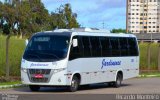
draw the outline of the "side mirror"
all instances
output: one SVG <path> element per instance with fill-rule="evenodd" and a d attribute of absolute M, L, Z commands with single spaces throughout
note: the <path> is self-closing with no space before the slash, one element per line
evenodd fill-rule
<path fill-rule="evenodd" d="M 25 44 L 27 47 L 28 43 L 28 39 L 25 40 Z"/>
<path fill-rule="evenodd" d="M 73 47 L 77 47 L 78 45 L 78 40 L 77 39 L 73 39 Z"/>

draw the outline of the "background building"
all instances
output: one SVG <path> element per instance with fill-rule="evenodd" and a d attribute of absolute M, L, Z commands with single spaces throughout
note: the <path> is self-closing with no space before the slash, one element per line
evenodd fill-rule
<path fill-rule="evenodd" d="M 160 33 L 160 0 L 127 0 L 127 11 L 126 15 L 127 13 L 126 21 L 127 19 L 126 24 L 126 28 L 128 32 L 137 33 Z"/>

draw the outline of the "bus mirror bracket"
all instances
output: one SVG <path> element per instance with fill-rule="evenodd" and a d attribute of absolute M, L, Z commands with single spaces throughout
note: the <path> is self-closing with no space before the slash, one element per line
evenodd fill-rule
<path fill-rule="evenodd" d="M 27 47 L 28 43 L 28 39 L 25 40 L 25 44 Z"/>
<path fill-rule="evenodd" d="M 77 47 L 78 45 L 78 40 L 77 39 L 73 39 L 73 47 Z"/>

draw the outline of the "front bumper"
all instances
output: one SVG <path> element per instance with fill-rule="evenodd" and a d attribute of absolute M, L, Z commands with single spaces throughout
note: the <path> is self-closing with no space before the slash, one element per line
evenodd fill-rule
<path fill-rule="evenodd" d="M 56 73 L 53 73 L 51 70 L 50 74 L 43 74 L 45 75 L 43 76 L 48 78 L 48 80 L 43 79 L 39 79 L 35 80 L 33 79 L 34 75 L 33 77 L 34 72 L 32 75 L 28 70 L 27 72 L 21 71 L 21 80 L 23 84 L 30 85 L 36 85 L 51 86 L 69 86 L 70 84 L 70 80 L 71 82 L 70 77 L 69 79 L 66 75 L 66 70 Z"/>

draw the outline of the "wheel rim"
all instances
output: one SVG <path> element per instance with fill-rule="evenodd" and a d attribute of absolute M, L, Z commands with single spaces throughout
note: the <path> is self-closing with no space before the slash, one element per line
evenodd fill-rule
<path fill-rule="evenodd" d="M 118 78 L 117 82 L 120 87 L 121 84 L 121 80 L 119 79 Z"/>
<path fill-rule="evenodd" d="M 118 76 L 117 81 L 117 85 L 120 86 L 121 84 L 121 76 Z"/>
<path fill-rule="evenodd" d="M 71 87 L 72 89 L 76 90 L 78 86 L 78 82 L 77 84 L 76 80 L 72 80 Z"/>

